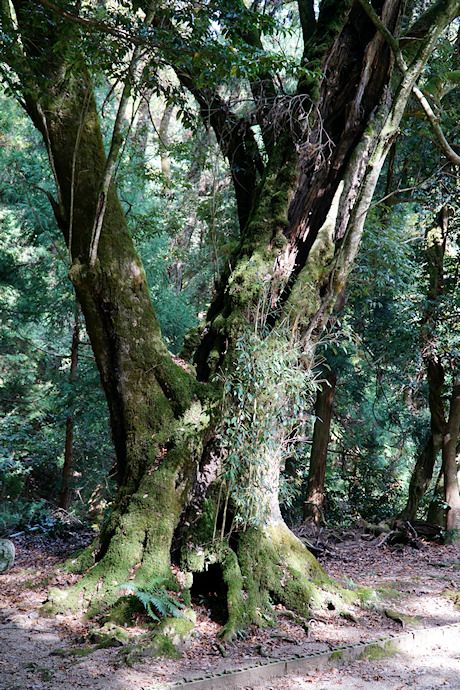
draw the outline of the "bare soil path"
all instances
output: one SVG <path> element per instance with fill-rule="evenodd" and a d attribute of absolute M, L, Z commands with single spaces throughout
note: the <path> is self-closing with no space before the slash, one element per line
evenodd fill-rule
<path fill-rule="evenodd" d="M 204 597 L 194 605 L 198 622 L 193 635 L 180 649 L 180 658 L 172 659 L 143 655 L 138 647 L 124 646 L 101 649 L 87 640 L 92 626 L 82 617 L 63 615 L 45 619 L 39 612 L 50 586 L 68 586 L 73 579 L 58 568 L 70 546 L 61 540 L 26 534 L 16 539 L 17 557 L 14 567 L 0 576 L 0 688 L 13 690 L 90 688 L 109 690 L 161 690 L 178 681 L 246 666 L 270 659 L 278 659 L 399 634 L 404 630 L 431 628 L 460 622 L 460 547 L 425 544 L 421 550 L 379 546 L 380 539 L 370 539 L 357 530 L 322 535 L 328 547 L 321 560 L 326 570 L 350 589 L 360 585 L 370 589 L 363 608 L 352 606 L 340 611 L 332 606 L 316 614 L 308 629 L 293 620 L 289 612 L 276 606 L 276 626 L 262 630 L 251 629 L 245 637 L 232 644 L 221 645 L 218 635 L 221 625 L 214 619 L 216 611 Z M 392 658 L 359 661 L 345 667 L 290 677 L 264 684 L 245 686 L 256 690 L 309 688 L 316 690 L 323 688 L 378 688 L 395 690 L 401 688 L 460 688 L 460 650 L 456 642 L 452 647 L 426 644 L 414 655 L 400 654 Z"/>

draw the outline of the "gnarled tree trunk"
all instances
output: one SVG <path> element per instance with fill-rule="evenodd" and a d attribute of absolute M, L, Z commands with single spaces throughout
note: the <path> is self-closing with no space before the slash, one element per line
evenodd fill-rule
<path fill-rule="evenodd" d="M 89 76 L 81 58 L 72 53 L 73 28 L 60 16 L 28 0 L 13 0 L 22 43 L 12 42 L 9 63 L 20 74 L 25 108 L 45 140 L 57 188 L 55 212 L 71 256 L 70 276 L 82 308 L 108 402 L 117 460 L 119 487 L 114 509 L 96 543 L 78 562 L 85 576 L 70 592 L 54 593 L 54 602 L 83 604 L 93 613 L 114 603 L 120 595 L 119 586 L 135 572 L 137 581 L 170 574 L 171 548 L 182 552 L 182 566 L 193 572 L 218 563 L 228 590 L 229 632 L 260 618 L 270 595 L 303 612 L 319 597 L 311 580 L 328 582 L 321 568 L 283 523 L 278 502 L 279 457 L 266 457 L 267 512 L 258 529 L 250 528 L 221 541 L 213 538 L 218 489 L 220 410 L 221 391 L 217 383 L 207 384 L 213 373 L 233 371 L 236 337 L 255 321 L 260 299 L 270 300 L 271 312 L 286 320 L 307 345 L 315 343 L 344 284 L 359 247 L 364 222 L 384 159 L 397 132 L 406 103 L 439 35 L 458 10 L 460 2 L 443 0 L 417 36 L 419 48 L 404 74 L 396 73 L 390 90 L 393 61 L 389 47 L 356 1 L 324 2 L 315 23 L 312 12 L 301 13 L 306 44 L 303 65 L 308 69 L 274 127 L 266 116 L 263 135 L 268 161 L 263 171 L 249 123 L 234 118 L 217 95 L 204 94 L 181 65 L 173 65 L 199 101 L 201 111 L 215 129 L 221 149 L 231 165 L 242 232 L 239 246 L 220 282 L 196 356 L 198 380 L 175 364 L 164 344 L 149 296 L 142 265 L 135 251 L 114 186 L 104 189 L 106 160 Z M 388 0 L 375 6 L 388 30 L 397 33 L 402 0 Z M 16 33 L 5 2 L 0 9 L 4 29 Z M 106 205 L 99 242 L 96 235 L 102 200 Z M 191 512 L 201 517 L 191 530 L 185 525 Z M 254 96 L 264 110 L 264 98 L 253 83 Z"/>

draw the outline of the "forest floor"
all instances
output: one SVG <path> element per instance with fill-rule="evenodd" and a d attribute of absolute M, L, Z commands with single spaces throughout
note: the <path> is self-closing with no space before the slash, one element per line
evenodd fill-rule
<path fill-rule="evenodd" d="M 193 604 L 198 619 L 193 634 L 180 648 L 180 659 L 136 655 L 136 647 L 124 646 L 103 649 L 90 642 L 91 625 L 82 617 L 67 615 L 44 617 L 40 613 L 49 586 L 66 587 L 75 579 L 59 568 L 69 551 L 69 542 L 36 534 L 24 534 L 15 538 L 16 558 L 14 566 L 0 576 L 0 688 L 14 690 L 90 688 L 110 690 L 161 690 L 171 683 L 278 659 L 396 635 L 406 631 L 460 623 L 460 547 L 423 542 L 422 548 L 390 547 L 359 529 L 324 531 L 314 539 L 323 545 L 322 563 L 328 573 L 350 589 L 361 585 L 372 591 L 363 607 L 349 606 L 344 610 L 330 607 L 314 613 L 308 627 L 295 622 L 289 612 L 277 605 L 275 626 L 260 630 L 252 628 L 245 637 L 231 644 L 220 642 L 218 635 L 221 625 L 211 591 Z M 332 668 L 241 687 L 263 690 L 280 688 L 284 690 L 338 688 L 345 690 L 357 688 L 395 690 L 402 688 L 460 688 L 460 650 L 425 646 L 414 655 L 397 654 L 394 658 L 371 661 L 356 661 L 338 669 Z M 72 548 L 78 535 L 72 534 Z M 82 542 L 89 535 L 81 533 Z"/>

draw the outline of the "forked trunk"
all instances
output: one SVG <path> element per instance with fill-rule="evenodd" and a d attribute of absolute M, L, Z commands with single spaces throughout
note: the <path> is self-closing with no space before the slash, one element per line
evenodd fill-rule
<path fill-rule="evenodd" d="M 278 500 L 279 454 L 268 455 L 265 470 L 268 487 L 264 500 L 269 510 L 259 529 L 250 527 L 220 541 L 215 534 L 218 487 L 220 420 L 222 392 L 217 383 L 206 383 L 215 371 L 224 376 L 235 368 L 236 339 L 255 323 L 260 300 L 265 300 L 271 328 L 279 317 L 311 347 L 324 326 L 357 254 L 365 219 L 385 156 L 397 133 L 406 103 L 439 35 L 458 10 L 459 2 L 444 0 L 418 42 L 419 49 L 404 75 L 396 75 L 394 94 L 388 88 L 393 62 L 388 45 L 356 2 L 323 3 L 317 25 L 306 46 L 304 65 L 311 59 L 310 84 L 303 78 L 279 121 L 279 138 L 269 141 L 269 161 L 256 195 L 254 179 L 246 179 L 256 167 L 254 161 L 241 161 L 231 169 L 234 182 L 245 180 L 251 193 L 243 196 L 244 185 L 235 188 L 243 231 L 240 243 L 218 288 L 196 358 L 199 382 L 175 363 L 162 341 L 141 262 L 136 254 L 113 183 L 105 190 L 106 160 L 90 79 L 80 56 L 69 54 L 71 28 L 58 16 L 28 0 L 13 0 L 25 54 L 11 53 L 11 62 L 21 75 L 26 110 L 44 137 L 56 183 L 55 212 L 71 256 L 70 276 L 82 309 L 108 402 L 117 460 L 119 488 L 113 511 L 98 540 L 78 561 L 85 576 L 70 592 L 54 593 L 54 600 L 88 606 L 92 614 L 114 603 L 120 595 L 119 586 L 135 573 L 137 581 L 170 574 L 171 545 L 181 552 L 183 567 L 193 572 L 219 563 L 228 589 L 229 634 L 253 621 L 259 622 L 270 595 L 303 612 L 320 597 L 310 578 L 331 585 L 319 565 L 283 523 Z M 390 0 L 377 6 L 389 31 L 397 31 L 402 1 Z M 225 144 L 241 157 L 245 150 L 234 137 L 240 132 L 227 121 Z M 189 530 L 185 522 L 190 512 L 200 519 Z M 2 3 L 0 11 L 8 29 L 8 3 Z M 29 18 L 35 13 L 32 40 L 28 36 Z M 227 111 L 212 114 L 218 127 Z M 17 44 L 15 25 L 11 20 L 13 44 Z"/>

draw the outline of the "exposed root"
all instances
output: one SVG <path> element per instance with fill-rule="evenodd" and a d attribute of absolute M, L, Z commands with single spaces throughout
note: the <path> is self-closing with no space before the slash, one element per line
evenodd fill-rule
<path fill-rule="evenodd" d="M 228 618 L 220 633 L 223 640 L 233 639 L 241 631 L 253 624 L 263 627 L 273 623 L 273 604 L 281 603 L 288 609 L 306 618 L 312 617 L 312 612 L 333 599 L 346 599 L 348 603 L 357 598 L 357 594 L 345 590 L 329 577 L 314 557 L 281 520 L 262 529 L 252 528 L 238 536 L 237 546 L 232 548 L 228 545 L 222 545 L 219 559 L 222 571 L 222 577 L 227 589 L 227 600 Z"/>

